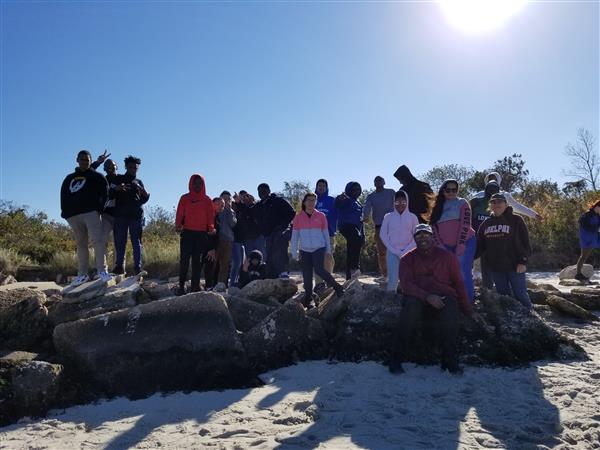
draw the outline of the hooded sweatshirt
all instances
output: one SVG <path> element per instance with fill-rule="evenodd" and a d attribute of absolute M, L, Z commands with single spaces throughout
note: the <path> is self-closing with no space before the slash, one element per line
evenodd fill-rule
<path fill-rule="evenodd" d="M 298 252 L 298 248 L 303 251 L 311 253 L 321 248 L 325 248 L 327 253 L 331 253 L 330 241 L 329 237 L 327 220 L 325 214 L 315 209 L 310 216 L 304 210 L 299 212 L 295 217 L 293 221 L 293 227 L 291 242 L 291 251 L 292 257 L 296 258 Z"/>
<path fill-rule="evenodd" d="M 336 233 L 337 225 L 337 211 L 335 207 L 335 199 L 329 195 L 328 187 L 322 195 L 317 194 L 317 200 L 316 209 L 321 212 L 324 213 L 327 219 L 329 236 L 333 237 Z M 315 193 L 317 190 L 315 187 Z"/>
<path fill-rule="evenodd" d="M 362 214 L 363 210 L 362 205 L 358 200 L 358 197 L 354 197 L 352 193 L 352 188 L 357 182 L 352 181 L 346 184 L 345 191 L 346 197 L 338 196 L 335 200 L 335 205 L 338 215 L 338 226 L 345 224 L 350 224 L 358 227 L 362 230 L 363 223 L 362 222 Z"/>
<path fill-rule="evenodd" d="M 401 214 L 395 209 L 384 216 L 380 231 L 380 237 L 388 251 L 399 257 L 401 257 L 416 246 L 413 235 L 414 230 L 418 223 L 418 219 L 415 214 L 411 213 L 407 202 L 407 207 Z"/>
<path fill-rule="evenodd" d="M 505 191 L 501 191 L 499 192 L 505 196 L 508 205 L 512 207 L 514 213 L 528 217 L 535 218 L 539 215 L 535 211 L 525 206 L 516 200 L 509 192 Z M 489 181 L 491 176 L 495 176 L 497 181 L 500 186 L 502 178 L 498 172 L 490 172 L 485 176 L 484 181 L 486 185 Z M 485 197 L 485 190 L 477 193 L 473 198 L 481 198 Z"/>
<path fill-rule="evenodd" d="M 405 183 L 401 186 L 401 190 L 405 191 L 408 195 L 410 200 L 410 211 L 415 214 L 421 223 L 426 223 L 429 219 L 429 218 L 433 204 L 434 194 L 429 184 L 426 183 L 415 178 L 406 165 L 401 165 L 393 175 L 400 181 Z"/>
<path fill-rule="evenodd" d="M 283 231 L 289 228 L 290 224 L 295 216 L 296 212 L 289 202 L 284 198 L 272 193 L 268 198 L 256 204 L 253 208 L 261 233 L 265 236 L 270 236 L 275 230 Z"/>
<path fill-rule="evenodd" d="M 454 248 L 454 252 L 457 256 L 461 256 L 464 252 L 466 242 L 476 234 L 471 225 L 471 209 L 469 203 L 463 198 L 457 198 L 453 200 L 445 200 L 441 217 L 438 220 L 432 227 L 434 234 L 434 240 L 438 246 L 450 247 Z"/>
<path fill-rule="evenodd" d="M 108 196 L 108 183 L 104 176 L 93 170 L 82 171 L 77 167 L 74 172 L 68 175 L 64 180 L 61 186 L 61 217 L 67 219 L 76 215 L 94 211 L 102 212 Z"/>
<path fill-rule="evenodd" d="M 206 194 L 205 181 L 202 175 L 195 174 L 190 177 L 189 184 L 189 192 L 181 196 L 178 205 L 176 215 L 176 226 L 185 230 L 209 232 L 214 230 L 215 226 L 215 213 L 211 199 Z M 193 191 L 193 182 L 197 176 L 202 180 L 202 186 L 200 192 Z"/>
<path fill-rule="evenodd" d="M 499 272 L 511 272 L 515 271 L 518 264 L 527 264 L 528 258 L 531 253 L 528 230 L 526 225 L 520 216 L 513 214 L 512 208 L 508 206 L 504 213 L 499 216 L 492 215 L 482 223 L 477 234 L 477 254 L 482 256 L 492 271 Z"/>

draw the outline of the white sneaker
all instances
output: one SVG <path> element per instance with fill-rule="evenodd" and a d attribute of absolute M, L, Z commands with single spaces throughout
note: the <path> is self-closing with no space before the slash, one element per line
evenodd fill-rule
<path fill-rule="evenodd" d="M 107 282 L 111 281 L 113 277 L 108 272 L 104 271 L 103 271 L 98 274 L 99 279 L 100 279 L 105 282 Z"/>
<path fill-rule="evenodd" d="M 79 286 L 89 281 L 90 279 L 88 275 L 87 274 L 85 275 L 80 275 L 75 278 L 71 283 L 72 284 L 69 285 L 74 287 Z"/>
<path fill-rule="evenodd" d="M 289 278 L 289 273 L 287 272 L 282 272 L 279 276 L 280 279 L 289 279 L 290 277 Z"/>
<path fill-rule="evenodd" d="M 224 292 L 226 291 L 226 287 L 225 283 L 221 282 L 219 282 L 213 289 L 214 292 Z"/>

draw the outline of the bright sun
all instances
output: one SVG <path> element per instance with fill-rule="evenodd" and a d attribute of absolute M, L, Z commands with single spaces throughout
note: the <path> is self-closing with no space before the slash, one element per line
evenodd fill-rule
<path fill-rule="evenodd" d="M 511 17 L 523 8 L 527 2 L 526 0 L 441 0 L 440 5 L 447 19 L 452 25 L 466 33 L 481 33 L 491 31 L 500 27 Z"/>

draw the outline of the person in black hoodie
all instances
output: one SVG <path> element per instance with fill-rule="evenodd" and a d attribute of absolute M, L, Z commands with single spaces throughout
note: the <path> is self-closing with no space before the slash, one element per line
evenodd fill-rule
<path fill-rule="evenodd" d="M 484 259 L 486 264 L 491 270 L 496 289 L 499 294 L 512 296 L 523 304 L 526 308 L 531 309 L 532 305 L 527 291 L 525 271 L 527 262 L 531 251 L 527 226 L 521 217 L 513 213 L 512 207 L 508 206 L 505 195 L 498 193 L 491 196 L 490 205 L 493 214 L 480 225 L 477 235 L 477 253 Z"/>
<path fill-rule="evenodd" d="M 402 185 L 400 189 L 406 192 L 409 198 L 409 211 L 416 215 L 420 223 L 428 223 L 435 198 L 435 194 L 428 183 L 419 180 L 414 177 L 406 165 L 402 165 L 395 171 L 394 176 Z"/>
<path fill-rule="evenodd" d="M 89 280 L 88 271 L 89 258 L 88 237 L 91 238 L 95 253 L 95 260 L 98 276 L 105 281 L 112 279 L 106 270 L 105 254 L 106 243 L 102 229 L 101 215 L 108 195 L 108 183 L 104 176 L 91 169 L 91 155 L 89 151 L 83 150 L 78 153 L 77 158 L 78 167 L 65 178 L 61 186 L 61 217 L 67 220 L 74 234 L 77 247 L 78 267 L 78 275 L 73 282 L 73 286 L 81 285 Z"/>
<path fill-rule="evenodd" d="M 288 247 L 291 236 L 291 223 L 295 216 L 295 211 L 291 205 L 286 199 L 271 193 L 270 188 L 266 183 L 262 183 L 257 188 L 259 197 L 261 201 L 255 206 L 256 216 L 261 234 L 266 238 L 267 268 L 267 278 L 288 278 L 288 266 L 289 262 Z"/>
<path fill-rule="evenodd" d="M 150 195 L 146 190 L 142 181 L 136 177 L 141 160 L 131 155 L 124 159 L 126 173 L 117 177 L 116 187 L 114 188 L 116 203 L 114 212 L 115 220 L 114 230 L 116 261 L 113 273 L 118 274 L 124 274 L 125 260 L 125 252 L 128 232 L 132 243 L 135 275 L 140 272 L 142 263 L 141 257 L 142 249 L 142 232 L 144 224 L 144 213 L 143 206 L 149 199 Z"/>
<path fill-rule="evenodd" d="M 255 280 L 261 280 L 266 278 L 266 264 L 262 262 L 263 257 L 261 252 L 257 250 L 253 250 L 245 260 L 241 268 L 239 280 L 239 288 L 242 288 L 246 285 Z"/>

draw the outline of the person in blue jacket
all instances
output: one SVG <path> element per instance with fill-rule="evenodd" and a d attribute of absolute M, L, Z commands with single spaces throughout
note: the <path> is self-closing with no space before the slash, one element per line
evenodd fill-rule
<path fill-rule="evenodd" d="M 337 211 L 337 221 L 339 231 L 346 240 L 346 279 L 357 278 L 360 274 L 359 266 L 361 249 L 365 242 L 365 238 L 362 217 L 363 208 L 358 199 L 362 192 L 361 186 L 358 182 L 352 181 L 347 184 L 343 193 L 336 197 L 335 202 L 335 207 Z"/>
<path fill-rule="evenodd" d="M 589 207 L 588 211 L 581 215 L 579 219 L 579 230 L 581 253 L 577 263 L 577 271 L 574 279 L 581 281 L 586 281 L 589 279 L 583 275 L 582 270 L 583 265 L 595 248 L 600 248 L 600 200 L 598 200 Z"/>
<path fill-rule="evenodd" d="M 335 236 L 337 229 L 337 211 L 335 207 L 335 201 L 334 197 L 329 195 L 328 183 L 326 179 L 320 179 L 317 181 L 315 191 L 317 195 L 317 200 L 316 209 L 325 214 L 328 224 L 328 230 L 330 239 L 331 253 L 326 253 L 325 257 L 324 266 L 325 270 L 330 273 L 333 273 L 335 262 L 333 254 L 335 247 Z M 315 275 L 316 286 L 315 284 L 314 292 L 319 293 L 326 289 L 327 285 L 316 273 Z"/>

